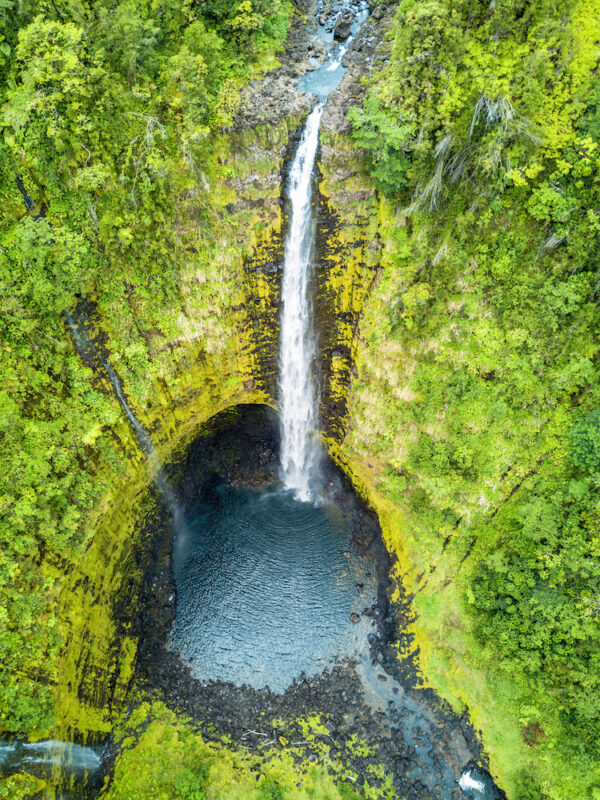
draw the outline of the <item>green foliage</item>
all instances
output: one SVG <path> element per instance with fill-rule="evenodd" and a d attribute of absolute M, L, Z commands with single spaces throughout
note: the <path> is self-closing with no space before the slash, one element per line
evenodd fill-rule
<path fill-rule="evenodd" d="M 354 127 L 354 139 L 359 147 L 366 149 L 369 154 L 372 175 L 378 188 L 387 196 L 394 195 L 406 186 L 406 176 L 409 164 L 409 154 L 413 132 L 413 127 L 408 119 L 403 117 L 401 112 L 383 107 L 376 96 L 371 93 L 364 103 L 364 109 L 352 107 L 349 112 L 348 117 Z"/>
<path fill-rule="evenodd" d="M 258 800 L 284 800 L 285 795 L 281 786 L 275 782 L 271 781 L 267 781 L 261 785 L 257 799 Z"/>
<path fill-rule="evenodd" d="M 441 617 L 432 630 L 453 624 L 472 645 L 458 650 L 452 629 L 446 628 L 448 664 L 465 664 L 493 687 L 496 680 L 509 680 L 519 699 L 507 713 L 533 764 L 518 762 L 496 730 L 493 745 L 503 778 L 517 797 L 592 797 L 600 788 L 598 769 L 600 619 L 598 613 L 600 422 L 598 220 L 599 191 L 597 50 L 600 32 L 597 3 L 423 2 L 401 0 L 393 23 L 390 61 L 371 81 L 363 109 L 350 112 L 354 140 L 369 152 L 369 174 L 390 200 L 381 204 L 384 271 L 365 313 L 360 373 L 353 390 L 350 444 L 381 469 L 379 487 L 405 511 L 408 549 L 425 576 L 418 594 Z M 406 142 L 408 165 L 402 180 L 383 188 L 377 154 L 403 140 L 409 119 L 412 132 Z M 450 613 L 433 595 L 458 582 L 463 598 Z M 527 725 L 539 732 L 528 744 Z M 388 128 L 378 121 L 383 108 Z M 466 684 L 459 697 L 469 700 Z"/>
<path fill-rule="evenodd" d="M 340 796 L 341 800 L 359 800 L 360 795 L 354 787 L 347 783 L 339 783 L 337 786 Z"/>
<path fill-rule="evenodd" d="M 597 588 L 600 571 L 597 566 L 600 549 L 600 497 L 597 488 L 590 481 L 573 479 L 565 484 L 565 475 L 561 470 L 556 477 L 546 476 L 529 484 L 527 495 L 500 510 L 492 531 L 486 532 L 487 554 L 474 566 L 470 590 L 473 609 L 481 614 L 478 629 L 479 635 L 500 653 L 505 663 L 530 684 L 532 698 L 540 689 L 554 696 L 565 733 L 569 735 L 571 750 L 595 751 L 600 715 L 598 702 L 600 653 L 598 646 L 600 635 Z"/>
<path fill-rule="evenodd" d="M 6 778 L 0 778 L 0 797 L 3 800 L 35 800 L 35 798 L 39 798 L 47 787 L 44 781 L 26 773 L 19 773 Z"/>
<path fill-rule="evenodd" d="M 572 458 L 575 465 L 588 473 L 600 473 L 600 409 L 596 409 L 585 416 L 571 431 Z"/>
<path fill-rule="evenodd" d="M 111 333 L 114 360 L 132 398 L 143 400 L 160 367 L 150 359 L 153 343 L 182 333 L 175 320 L 186 319 L 185 252 L 198 253 L 198 304 L 214 291 L 212 250 L 220 203 L 213 204 L 209 183 L 221 168 L 214 144 L 222 125 L 230 125 L 237 107 L 239 88 L 268 60 L 286 35 L 290 6 L 285 2 L 218 3 L 213 5 L 174 1 L 128 0 L 90 4 L 76 0 L 0 2 L 0 193 L 3 201 L 0 219 L 0 367 L 3 379 L 0 395 L 0 729 L 22 734 L 51 725 L 52 657 L 58 645 L 54 607 L 62 573 L 85 545 L 89 532 L 88 515 L 106 489 L 103 473 L 116 480 L 128 456 L 113 430 L 122 422 L 121 409 L 74 353 L 61 314 L 83 297 L 91 296 Z M 18 188 L 17 178 L 29 197 L 29 214 Z M 219 297 L 232 290 L 220 282 Z"/>

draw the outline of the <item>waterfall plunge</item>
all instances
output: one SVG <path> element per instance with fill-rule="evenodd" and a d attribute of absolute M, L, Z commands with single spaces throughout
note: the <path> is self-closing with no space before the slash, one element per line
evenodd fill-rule
<path fill-rule="evenodd" d="M 310 499 L 320 459 L 320 444 L 317 437 L 318 405 L 317 392 L 312 373 L 312 363 L 315 352 L 315 338 L 311 323 L 311 308 L 308 289 L 314 240 L 312 205 L 312 175 L 319 139 L 319 127 L 324 105 L 318 104 L 309 116 L 290 171 L 288 192 L 291 205 L 290 227 L 286 242 L 282 286 L 282 303 L 280 365 L 281 475 L 284 485 L 295 492 L 297 499 L 305 501 Z"/>

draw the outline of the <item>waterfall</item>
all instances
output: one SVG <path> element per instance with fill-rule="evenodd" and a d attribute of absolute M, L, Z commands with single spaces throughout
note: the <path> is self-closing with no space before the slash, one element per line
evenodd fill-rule
<path fill-rule="evenodd" d="M 309 291 L 315 236 L 312 208 L 312 177 L 319 139 L 319 128 L 325 104 L 331 92 L 337 88 L 344 74 L 343 58 L 368 15 L 368 4 L 362 0 L 343 0 L 340 7 L 330 13 L 326 24 L 318 23 L 318 34 L 327 46 L 328 60 L 301 78 L 297 88 L 318 97 L 318 103 L 308 117 L 289 175 L 288 196 L 290 203 L 290 223 L 285 249 L 281 295 L 282 303 L 279 375 L 279 392 L 281 443 L 281 478 L 285 487 L 294 491 L 297 500 L 308 501 L 318 489 L 321 448 L 318 432 L 318 393 L 313 374 L 313 362 L 316 355 L 316 338 L 311 319 L 311 300 Z M 332 28 L 339 14 L 352 9 L 353 17 L 350 35 L 344 44 L 335 43 Z M 321 5 L 319 19 L 324 11 Z"/>
<path fill-rule="evenodd" d="M 472 777 L 472 770 L 467 770 L 462 774 L 458 784 L 461 789 L 466 793 L 470 794 L 477 793 L 483 795 L 486 788 L 483 782 Z"/>
<path fill-rule="evenodd" d="M 310 281 L 314 240 L 312 205 L 312 174 L 318 146 L 320 122 L 324 104 L 318 104 L 308 117 L 290 172 L 288 192 L 291 207 L 289 232 L 286 241 L 282 285 L 282 301 L 280 367 L 281 476 L 285 486 L 295 492 L 297 499 L 307 501 L 311 496 L 311 489 L 316 481 L 320 455 L 320 445 L 317 435 L 318 411 L 318 398 L 312 371 L 312 363 L 316 350 L 314 332 L 311 323 L 311 307 L 308 289 Z"/>
<path fill-rule="evenodd" d="M 135 416 L 124 394 L 120 378 L 112 367 L 102 356 L 85 332 L 82 325 L 78 323 L 70 312 L 65 311 L 63 315 L 71 332 L 76 348 L 82 357 L 93 358 L 101 364 L 114 389 L 117 398 L 126 415 L 147 458 L 152 478 L 155 485 L 172 516 L 175 531 L 179 534 L 185 533 L 184 512 L 170 486 L 157 453 L 148 434 Z"/>

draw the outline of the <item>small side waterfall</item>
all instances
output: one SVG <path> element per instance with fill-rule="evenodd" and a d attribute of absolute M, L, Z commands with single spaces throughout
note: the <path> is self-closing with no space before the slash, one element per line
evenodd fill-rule
<path fill-rule="evenodd" d="M 318 414 L 317 392 L 312 374 L 312 363 L 315 352 L 315 339 L 311 323 L 311 305 L 308 291 L 314 243 L 312 204 L 312 175 L 319 139 L 319 127 L 324 105 L 318 103 L 309 116 L 291 168 L 288 188 L 291 207 L 290 227 L 286 242 L 282 287 L 282 305 L 280 361 L 280 404 L 282 440 L 281 449 L 281 472 L 284 486 L 295 491 L 298 500 L 309 501 L 318 468 L 320 446 L 316 433 Z"/>
<path fill-rule="evenodd" d="M 185 533 L 184 512 L 170 486 L 155 449 L 148 434 L 135 416 L 125 397 L 120 378 L 110 364 L 102 356 L 85 331 L 84 326 L 76 320 L 70 312 L 65 311 L 63 315 L 71 333 L 73 340 L 78 351 L 83 357 L 92 358 L 100 363 L 113 387 L 117 398 L 127 417 L 135 433 L 141 447 L 147 457 L 152 479 L 164 502 L 172 516 L 175 531 L 179 534 Z"/>
<path fill-rule="evenodd" d="M 46 740 L 34 742 L 12 741 L 0 739 L 0 780 L 25 773 L 42 780 L 52 782 L 52 788 L 48 786 L 42 796 L 65 800 L 79 798 L 95 798 L 103 787 L 104 777 L 102 769 L 105 750 L 103 746 L 84 746 L 70 742 L 55 740 Z"/>
<path fill-rule="evenodd" d="M 35 742 L 29 742 L 9 741 L 0 739 L 0 767 L 4 771 L 16 770 L 22 767 L 26 769 L 32 765 L 41 765 L 47 767 L 59 766 L 74 772 L 93 772 L 99 769 L 102 763 L 102 748 L 89 746 L 84 746 L 73 743 L 56 740 L 46 740 Z"/>

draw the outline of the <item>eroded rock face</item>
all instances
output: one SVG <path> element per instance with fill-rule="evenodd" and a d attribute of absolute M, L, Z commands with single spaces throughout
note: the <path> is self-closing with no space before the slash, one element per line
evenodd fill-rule
<path fill-rule="evenodd" d="M 228 384 L 236 385 L 235 403 L 260 392 L 272 398 L 276 396 L 281 265 L 285 231 L 284 192 L 286 165 L 296 144 L 302 120 L 315 100 L 295 88 L 304 63 L 321 62 L 326 55 L 323 41 L 316 36 L 314 0 L 306 0 L 295 22 L 279 68 L 249 88 L 223 154 L 231 165 L 229 182 L 219 187 L 228 201 L 222 206 L 233 234 L 223 237 L 223 247 L 245 266 L 228 271 L 228 279 L 240 288 L 229 319 L 241 342 L 235 357 L 212 362 L 199 348 L 177 362 L 181 365 L 175 383 L 159 383 L 156 400 L 143 421 L 162 454 L 216 408 L 235 402 Z M 143 464 L 122 494 L 127 501 L 114 504 L 95 543 L 75 567 L 64 597 L 65 644 L 60 671 L 66 678 L 59 688 L 61 707 L 74 709 L 69 724 L 82 733 L 108 731 L 112 712 L 117 713 L 127 693 L 136 646 L 135 637 L 128 636 L 129 614 L 137 601 L 143 552 L 129 527 L 136 519 L 131 512 L 148 481 Z M 357 185 L 356 154 L 343 152 L 324 138 L 321 160 L 326 179 L 335 189 L 319 199 L 322 255 L 317 275 L 318 293 L 327 300 L 318 305 L 319 327 L 323 332 L 319 361 L 324 364 L 324 406 L 328 432 L 337 433 L 337 424 L 343 424 L 345 388 L 352 366 L 352 341 L 363 297 L 376 271 L 377 255 L 364 230 L 356 234 L 341 212 L 360 223 L 372 213 L 370 189 Z M 330 99 L 323 121 L 324 133 L 342 126 L 347 107 L 361 95 L 360 78 L 375 60 L 376 43 L 384 30 L 369 22 L 347 53 L 349 67 L 340 89 Z M 203 316 L 190 331 L 190 338 L 198 336 Z M 139 455 L 132 445 L 132 465 Z M 333 13 L 333 3 L 328 3 L 328 14 Z"/>
<path fill-rule="evenodd" d="M 346 119 L 349 107 L 360 102 L 364 91 L 361 78 L 387 58 L 384 33 L 392 17 L 392 10 L 388 9 L 376 18 L 367 20 L 352 41 L 344 59 L 347 70 L 338 89 L 330 95 L 323 117 L 319 163 L 325 182 L 319 185 L 325 191 L 316 196 L 318 230 L 317 235 L 316 308 L 317 326 L 321 334 L 318 360 L 322 387 L 321 422 L 326 432 L 339 438 L 344 431 L 346 387 L 353 371 L 353 344 L 363 301 L 376 274 L 378 263 L 378 243 L 371 238 L 370 222 L 377 215 L 373 186 L 360 175 L 360 158 L 355 149 L 341 144 L 340 136 L 349 132 L 350 126 Z M 286 153 L 284 163 L 292 157 L 303 118 L 317 99 L 297 89 L 299 78 L 328 58 L 325 42 L 315 32 L 315 2 L 308 0 L 301 9 L 307 16 L 294 21 L 280 67 L 246 88 L 235 126 L 241 132 L 254 128 L 268 131 L 297 120 L 297 127 L 273 154 L 273 163 L 279 162 L 283 148 Z M 286 167 L 252 182 L 252 176 L 236 183 L 236 208 L 264 205 L 262 216 L 274 218 L 277 209 L 282 215 L 283 227 L 257 248 L 254 258 L 247 261 L 247 274 L 258 290 L 251 293 L 246 305 L 253 322 L 257 359 L 273 397 L 277 394 L 277 363 L 281 266 L 285 233 L 285 193 Z M 345 37 L 356 12 L 340 15 L 333 2 L 325 0 L 321 17 L 332 27 L 336 25 Z M 256 159 L 266 158 L 268 148 L 261 142 Z"/>

